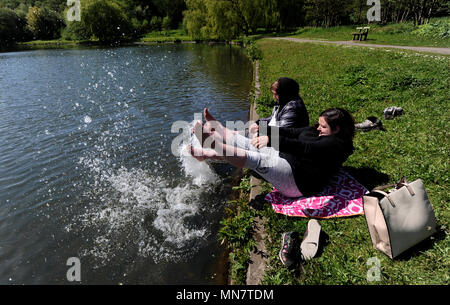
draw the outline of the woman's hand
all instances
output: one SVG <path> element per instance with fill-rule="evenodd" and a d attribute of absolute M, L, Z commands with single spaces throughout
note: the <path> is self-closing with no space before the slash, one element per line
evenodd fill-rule
<path fill-rule="evenodd" d="M 254 138 L 251 140 L 251 144 L 255 147 L 259 149 L 267 146 L 267 145 L 269 141 L 269 137 L 267 136 L 261 136 L 259 137 Z"/>

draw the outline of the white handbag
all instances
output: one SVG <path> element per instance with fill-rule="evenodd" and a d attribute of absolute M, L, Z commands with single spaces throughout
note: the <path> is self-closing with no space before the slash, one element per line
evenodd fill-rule
<path fill-rule="evenodd" d="M 436 223 L 435 216 L 426 191 L 421 179 L 409 183 L 403 178 L 401 182 L 397 184 L 384 186 L 375 188 L 372 192 L 363 196 L 363 201 L 365 216 L 374 248 L 379 250 L 392 259 L 396 257 L 405 251 L 429 237 L 436 232 Z M 380 189 L 397 186 L 387 193 Z"/>

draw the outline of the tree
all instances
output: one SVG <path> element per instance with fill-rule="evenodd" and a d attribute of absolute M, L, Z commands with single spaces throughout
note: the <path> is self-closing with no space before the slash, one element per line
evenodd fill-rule
<path fill-rule="evenodd" d="M 208 26 L 210 29 L 211 38 L 221 40 L 230 41 L 241 33 L 242 27 L 242 21 L 241 17 L 233 8 L 233 3 L 230 1 L 226 1 L 206 0 L 206 5 L 208 12 L 208 19 L 209 23 Z"/>
<path fill-rule="evenodd" d="M 172 18 L 171 20 L 170 16 L 165 16 L 162 21 L 161 28 L 164 30 L 170 30 L 172 25 Z"/>
<path fill-rule="evenodd" d="M 82 7 L 81 20 L 82 25 L 88 34 L 97 37 L 101 43 L 106 43 L 117 42 L 126 38 L 131 33 L 131 25 L 119 2 L 112 0 L 94 0 L 90 1 Z"/>
<path fill-rule="evenodd" d="M 186 0 L 187 9 L 184 13 L 183 23 L 188 33 L 192 38 L 197 40 L 204 38 L 207 31 L 208 11 L 204 0 Z"/>
<path fill-rule="evenodd" d="M 153 16 L 150 21 L 149 26 L 151 30 L 156 31 L 160 31 L 162 27 L 162 21 L 161 17 Z"/>
<path fill-rule="evenodd" d="M 54 39 L 60 37 L 60 32 L 64 24 L 63 20 L 59 16 L 58 14 L 46 8 L 41 8 L 34 6 L 30 7 L 26 16 L 28 30 L 32 33 L 34 39 Z"/>
<path fill-rule="evenodd" d="M 182 21 L 183 17 L 183 12 L 186 8 L 186 0 L 152 0 L 153 4 L 156 10 L 154 13 L 158 16 L 163 18 L 168 16 L 170 19 L 170 28 L 174 29 L 178 27 Z"/>
<path fill-rule="evenodd" d="M 425 23 L 425 22 L 429 22 L 429 20 L 435 10 L 440 6 L 444 4 L 443 1 L 439 0 L 410 0 L 410 6 L 413 13 L 414 26 L 415 25 L 421 25 Z"/>
<path fill-rule="evenodd" d="M 306 23 L 310 25 L 328 27 L 351 23 L 350 20 L 351 7 L 353 3 L 353 0 L 343 0 L 339 1 L 331 0 L 306 0 L 305 4 L 306 16 Z"/>
<path fill-rule="evenodd" d="M 261 9 L 255 5 L 259 0 L 223 0 L 219 1 L 213 0 L 186 0 L 187 10 L 184 14 L 184 24 L 190 36 L 196 39 L 205 38 L 209 38 L 230 41 L 242 34 L 248 34 L 250 30 L 256 31 L 260 21 Z"/>
<path fill-rule="evenodd" d="M 269 30 L 280 29 L 281 27 L 281 19 L 280 12 L 278 8 L 278 4 L 277 1 L 279 0 L 259 0 L 259 5 L 264 8 L 261 13 L 259 26 L 265 28 Z"/>
<path fill-rule="evenodd" d="M 62 32 L 62 38 L 66 40 L 82 40 L 89 39 L 90 35 L 86 29 L 81 22 L 75 21 L 68 21 L 66 26 Z"/>
<path fill-rule="evenodd" d="M 6 8 L 0 8 L 0 45 L 8 45 L 17 41 L 22 41 L 25 37 L 25 30 L 26 22 L 25 18 L 19 16 L 17 13 L 10 9 Z"/>
<path fill-rule="evenodd" d="M 299 26 L 303 26 L 305 23 L 305 15 L 304 6 L 305 4 L 303 0 L 278 0 L 278 7 L 280 15 L 280 20 L 279 24 L 281 29 L 291 29 Z"/>

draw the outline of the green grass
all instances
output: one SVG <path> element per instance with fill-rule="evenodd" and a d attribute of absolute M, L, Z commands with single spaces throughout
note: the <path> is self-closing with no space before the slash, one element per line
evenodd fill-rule
<path fill-rule="evenodd" d="M 344 165 L 350 173 L 369 189 L 379 185 L 397 182 L 403 175 L 410 181 L 421 178 L 425 185 L 438 222 L 438 233 L 431 239 L 417 246 L 396 260 L 391 260 L 379 251 L 373 249 L 364 216 L 321 220 L 322 230 L 329 236 L 319 256 L 308 262 L 302 264 L 302 272 L 289 271 L 279 262 L 278 253 L 282 232 L 295 230 L 303 234 L 306 228 L 307 219 L 275 214 L 269 205 L 265 204 L 265 210 L 259 213 L 266 217 L 265 227 L 268 233 L 266 245 L 270 254 L 270 260 L 263 284 L 449 284 L 450 250 L 449 220 L 450 210 L 448 205 L 450 197 L 449 178 L 449 138 L 448 123 L 450 119 L 449 99 L 450 57 L 429 55 L 409 52 L 305 43 L 301 44 L 263 39 L 256 42 L 263 55 L 259 70 L 262 95 L 259 99 L 258 114 L 263 117 L 270 113 L 270 84 L 279 77 L 288 76 L 299 81 L 301 94 L 310 113 L 311 123 L 318 118 L 319 113 L 326 108 L 337 106 L 348 109 L 359 123 L 373 114 L 381 119 L 386 130 L 357 133 L 354 142 L 355 152 Z M 373 257 L 379 258 L 381 266 L 381 281 L 368 282 L 366 276 L 370 267 L 366 262 Z M 392 120 L 385 120 L 382 114 L 384 108 L 394 105 L 404 107 L 405 114 Z"/>
<path fill-rule="evenodd" d="M 143 42 L 165 43 L 168 42 L 193 41 L 183 30 L 179 29 L 178 30 L 158 31 L 151 32 L 146 34 L 138 41 Z M 20 42 L 16 45 L 20 46 L 31 47 L 54 46 L 75 45 L 92 44 L 96 44 L 100 42 L 94 39 L 86 40 L 65 40 L 61 38 L 60 39 L 48 40 L 36 40 L 25 42 Z"/>
<path fill-rule="evenodd" d="M 143 42 L 165 42 L 186 41 L 192 41 L 192 37 L 191 39 L 183 30 L 179 29 L 178 30 L 158 31 L 154 31 L 146 34 L 141 40 Z"/>
<path fill-rule="evenodd" d="M 98 42 L 98 40 L 69 40 L 59 39 L 56 39 L 52 40 L 36 40 L 25 42 L 19 42 L 16 44 L 20 45 L 29 46 L 50 45 L 74 45 L 92 43 Z"/>
<path fill-rule="evenodd" d="M 405 23 L 401 23 L 382 25 L 373 24 L 369 25 L 371 28 L 368 35 L 368 39 L 362 43 L 395 45 L 414 46 L 445 47 L 450 47 L 450 37 L 448 34 L 446 38 L 434 37 L 430 35 L 426 36 L 420 35 L 419 27 L 415 27 L 412 22 L 407 22 Z M 297 38 L 314 39 L 337 41 L 347 41 L 352 40 L 353 36 L 350 34 L 356 31 L 356 26 L 337 26 L 339 27 L 323 28 L 305 27 L 291 33 L 285 34 L 288 36 Z M 429 23 L 434 23 L 438 22 L 450 24 L 450 17 L 440 18 L 432 19 Z M 446 28 L 450 27 L 448 24 Z"/>

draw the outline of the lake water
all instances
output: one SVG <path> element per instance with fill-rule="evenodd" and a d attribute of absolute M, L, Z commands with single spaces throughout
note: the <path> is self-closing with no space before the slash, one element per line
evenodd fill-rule
<path fill-rule="evenodd" d="M 88 48 L 40 50 L 0 53 L 0 284 L 67 284 L 68 258 L 79 258 L 82 284 L 213 284 L 222 282 L 220 256 L 223 251 L 218 242 L 217 232 L 224 207 L 231 194 L 230 168 L 211 168 L 188 157 L 175 157 L 171 151 L 171 145 L 181 131 L 171 132 L 172 124 L 177 121 L 193 122 L 195 114 L 207 106 L 219 120 L 247 120 L 252 79 L 252 66 L 239 47 L 178 44 L 96 49 Z"/>

